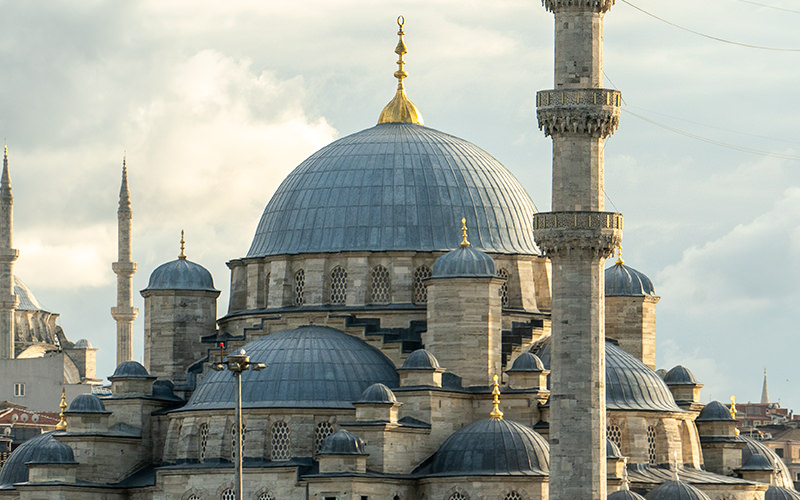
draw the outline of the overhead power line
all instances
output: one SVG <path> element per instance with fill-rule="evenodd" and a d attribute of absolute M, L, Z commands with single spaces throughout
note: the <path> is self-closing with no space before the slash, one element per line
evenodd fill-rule
<path fill-rule="evenodd" d="M 669 21 L 643 9 L 633 4 L 627 0 L 621 0 L 622 2 L 643 13 L 666 24 L 690 33 L 709 39 L 728 44 L 750 48 L 762 50 L 793 52 L 800 52 L 800 48 L 784 48 L 772 47 L 750 44 L 726 39 L 710 35 L 690 29 Z"/>
<path fill-rule="evenodd" d="M 748 0 L 739 0 L 740 2 L 747 3 L 753 5 L 759 6 L 792 13 L 800 14 L 800 11 L 786 8 L 769 5 L 761 3 Z"/>

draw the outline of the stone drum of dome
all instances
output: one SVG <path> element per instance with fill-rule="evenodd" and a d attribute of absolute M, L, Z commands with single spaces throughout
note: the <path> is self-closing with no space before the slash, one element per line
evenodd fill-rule
<path fill-rule="evenodd" d="M 466 217 L 471 244 L 476 248 L 487 252 L 517 254 L 539 254 L 533 239 L 532 220 L 534 205 L 520 184 L 506 168 L 490 155 L 473 144 L 450 135 L 416 124 L 387 123 L 344 137 L 323 148 L 301 163 L 282 183 L 266 207 L 247 256 L 260 257 L 272 255 L 348 251 L 439 251 L 453 249 L 459 240 L 461 218 Z"/>

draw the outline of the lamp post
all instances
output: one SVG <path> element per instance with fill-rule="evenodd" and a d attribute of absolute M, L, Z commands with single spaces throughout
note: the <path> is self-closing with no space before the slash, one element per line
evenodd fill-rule
<path fill-rule="evenodd" d="M 241 388 L 241 376 L 242 372 L 249 369 L 259 371 L 267 366 L 263 363 L 251 363 L 244 349 L 240 349 L 237 353 L 228 355 L 226 362 L 212 364 L 211 368 L 218 372 L 226 369 L 232 372 L 234 376 L 236 389 L 235 418 L 236 426 L 237 430 L 236 435 L 236 444 L 237 448 L 235 468 L 235 490 L 236 500 L 242 500 L 242 493 L 243 485 L 242 470 L 243 466 L 242 427 Z"/>

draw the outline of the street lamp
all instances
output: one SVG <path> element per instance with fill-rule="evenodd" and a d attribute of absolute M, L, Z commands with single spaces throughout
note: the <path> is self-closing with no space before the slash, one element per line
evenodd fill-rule
<path fill-rule="evenodd" d="M 229 354 L 225 363 L 215 363 L 210 366 L 214 371 L 222 371 L 226 369 L 234 373 L 236 389 L 235 420 L 237 428 L 236 438 L 237 454 L 236 452 L 235 475 L 236 475 L 235 490 L 236 500 L 242 500 L 243 479 L 242 478 L 243 457 L 242 438 L 242 419 L 241 396 L 241 376 L 242 372 L 249 369 L 259 371 L 267 367 L 263 362 L 251 363 L 243 347 L 235 354 Z"/>

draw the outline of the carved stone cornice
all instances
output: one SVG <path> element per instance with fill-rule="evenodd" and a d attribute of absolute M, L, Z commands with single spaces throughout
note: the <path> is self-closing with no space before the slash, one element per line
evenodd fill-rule
<path fill-rule="evenodd" d="M 565 134 L 579 134 L 602 138 L 606 138 L 615 132 L 619 124 L 621 93 L 615 90 L 603 89 L 566 89 L 562 90 L 545 90 L 537 92 L 537 116 L 540 130 L 543 130 L 546 136 Z"/>
<path fill-rule="evenodd" d="M 534 215 L 534 238 L 540 249 L 549 257 L 562 257 L 573 253 L 588 254 L 594 257 L 605 258 L 609 257 L 621 242 L 623 221 L 622 214 L 613 212 L 577 211 L 566 212 L 557 212 L 538 213 Z"/>
<path fill-rule="evenodd" d="M 589 10 L 594 12 L 603 13 L 607 12 L 614 4 L 616 0 L 542 0 L 543 6 L 549 11 L 554 13 L 559 10 L 565 9 L 578 10 Z"/>

